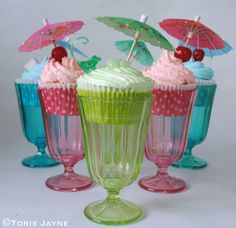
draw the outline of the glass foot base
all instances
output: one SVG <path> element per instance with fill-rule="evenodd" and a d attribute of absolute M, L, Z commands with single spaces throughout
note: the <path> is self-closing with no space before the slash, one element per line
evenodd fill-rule
<path fill-rule="evenodd" d="M 142 218 L 144 213 L 142 208 L 128 201 L 119 200 L 113 201 L 104 200 L 102 201 L 98 201 L 90 204 L 85 208 L 84 213 L 86 217 L 94 222 L 102 224 L 112 225 L 116 225 L 127 224 L 135 222 L 141 219 Z"/>
<path fill-rule="evenodd" d="M 207 162 L 204 160 L 196 157 L 192 155 L 183 155 L 183 156 L 180 160 L 173 164 L 171 165 L 178 168 L 198 169 L 203 168 L 207 166 Z"/>
<path fill-rule="evenodd" d="M 150 177 L 146 177 L 139 180 L 139 185 L 146 190 L 153 192 L 173 193 L 181 192 L 182 191 L 186 189 L 187 187 L 186 183 L 181 179 L 175 177 L 167 176 L 165 177 L 154 176 Z"/>
<path fill-rule="evenodd" d="M 93 183 L 91 179 L 89 177 L 76 174 L 77 173 L 72 173 L 70 174 L 63 174 L 51 177 L 52 178 L 47 179 L 45 184 L 46 184 L 47 187 L 53 190 L 60 191 L 79 191 L 90 187 Z"/>
<path fill-rule="evenodd" d="M 38 154 L 36 155 L 35 155 L 28 157 L 24 159 L 23 159 L 21 163 L 25 166 L 33 168 L 38 168 L 49 167 L 54 166 L 60 164 L 60 163 L 56 161 L 46 154 Z"/>

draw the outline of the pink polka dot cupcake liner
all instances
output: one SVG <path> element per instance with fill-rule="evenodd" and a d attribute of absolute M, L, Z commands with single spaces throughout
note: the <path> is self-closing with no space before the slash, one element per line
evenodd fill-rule
<path fill-rule="evenodd" d="M 75 116 L 79 115 L 79 109 L 76 94 L 76 84 L 67 84 L 47 83 L 48 84 L 43 83 L 39 83 L 39 91 L 41 96 L 45 111 L 48 114 L 54 115 Z"/>
<path fill-rule="evenodd" d="M 153 97 L 152 110 L 152 114 L 158 115 L 169 116 L 181 116 L 186 115 L 187 112 L 191 109 L 193 102 L 195 98 L 195 94 L 196 88 L 195 84 L 191 84 L 193 85 L 170 86 L 157 86 L 153 89 L 152 93 Z"/>

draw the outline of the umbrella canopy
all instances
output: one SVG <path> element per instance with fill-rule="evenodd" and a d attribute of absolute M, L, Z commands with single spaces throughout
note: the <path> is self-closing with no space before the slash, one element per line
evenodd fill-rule
<path fill-rule="evenodd" d="M 72 57 L 75 61 L 77 61 L 76 56 L 75 58 L 74 52 L 79 54 L 86 58 L 88 58 L 87 54 L 86 56 L 82 51 L 80 51 L 77 47 L 79 43 L 86 44 L 90 43 L 89 42 L 89 39 L 87 37 L 83 36 L 79 36 L 74 38 L 73 39 L 69 37 L 67 37 L 63 40 L 65 41 L 59 41 L 57 44 L 64 47 L 65 48 L 69 50 Z"/>
<path fill-rule="evenodd" d="M 45 26 L 43 27 L 32 35 L 20 46 L 18 50 L 24 52 L 30 52 L 37 49 L 40 49 L 49 45 L 54 44 L 54 45 L 65 37 L 79 30 L 83 27 L 84 23 L 81 21 L 70 21 L 52 24 L 49 24 L 46 19 L 45 22 Z"/>
<path fill-rule="evenodd" d="M 160 27 L 172 36 L 192 46 L 201 48 L 216 49 L 223 49 L 225 44 L 218 34 L 206 26 L 199 22 L 200 17 L 196 17 L 198 18 L 194 20 L 182 19 L 166 19 L 159 23 Z"/>
<path fill-rule="evenodd" d="M 127 35 L 133 37 L 134 39 L 138 31 L 139 33 L 139 39 L 140 39 L 153 45 L 156 46 L 172 51 L 174 51 L 174 48 L 168 40 L 158 31 L 152 27 L 142 22 L 133 19 L 118 17 L 110 17 L 104 16 L 106 17 L 98 17 L 96 18 L 98 21 L 103 23 L 110 27 L 114 28 L 115 30 L 120 31 Z"/>
<path fill-rule="evenodd" d="M 147 47 L 143 41 L 138 41 L 135 47 L 134 46 L 134 51 L 133 58 L 137 60 L 137 61 L 143 65 L 148 66 L 149 66 L 153 64 L 154 59 L 151 54 Z M 117 41 L 115 42 L 115 46 L 122 52 L 128 55 L 133 43 L 133 40 L 124 40 L 120 41 Z"/>
<path fill-rule="evenodd" d="M 205 56 L 210 57 L 212 58 L 216 56 L 220 56 L 226 54 L 232 50 L 232 47 L 227 43 L 229 42 L 224 41 L 224 48 L 220 49 L 213 49 L 203 48 L 205 55 Z M 187 45 L 187 47 L 191 49 L 193 51 L 197 48 L 192 46 L 191 45 Z M 181 42 L 180 40 L 179 45 L 183 45 L 185 44 L 182 40 Z M 200 47 L 196 47 L 198 48 Z"/>
<path fill-rule="evenodd" d="M 62 46 L 68 50 L 76 53 L 83 56 L 83 57 L 87 58 L 89 57 L 85 54 L 79 49 L 71 45 L 69 42 L 65 41 L 60 41 L 56 43 L 60 46 Z"/>

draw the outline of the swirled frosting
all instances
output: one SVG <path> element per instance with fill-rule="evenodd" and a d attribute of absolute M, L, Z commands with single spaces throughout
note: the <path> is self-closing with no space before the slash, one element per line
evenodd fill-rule
<path fill-rule="evenodd" d="M 40 78 L 40 76 L 45 64 L 47 61 L 47 57 L 45 57 L 42 61 L 42 62 L 31 67 L 26 69 L 25 70 L 22 74 L 21 77 L 21 79 L 26 80 L 33 80 L 38 81 Z M 35 63 L 37 63 L 36 61 Z"/>
<path fill-rule="evenodd" d="M 214 75 L 213 71 L 210 67 L 206 67 L 204 64 L 204 63 L 198 61 L 194 62 L 196 61 L 190 61 L 186 63 L 185 64 L 185 65 L 189 70 L 193 72 L 194 76 L 197 78 L 195 79 L 211 80 Z"/>
<path fill-rule="evenodd" d="M 149 67 L 144 68 L 143 73 L 145 77 L 151 78 L 155 81 L 157 85 L 180 85 L 191 84 L 195 83 L 195 79 L 193 74 L 190 70 L 185 67 L 181 60 L 175 57 L 173 52 L 169 52 L 165 50 L 164 50 L 159 60 L 155 61 L 153 65 Z"/>
<path fill-rule="evenodd" d="M 45 65 L 41 75 L 41 81 L 45 83 L 76 83 L 77 78 L 84 73 L 83 72 L 82 70 L 77 63 L 77 62 L 70 58 L 64 57 L 61 64 L 53 59 L 50 59 Z"/>
<path fill-rule="evenodd" d="M 91 88 L 95 88 L 95 86 L 103 86 L 107 87 L 121 90 L 125 90 L 129 89 L 133 91 L 140 92 L 148 91 L 152 89 L 154 82 L 150 79 L 143 77 L 142 73 L 135 69 L 130 66 L 130 63 L 124 60 L 111 60 L 107 62 L 107 66 L 93 71 L 88 74 L 83 75 L 77 80 L 77 84 L 78 88 L 82 89 L 86 89 Z"/>

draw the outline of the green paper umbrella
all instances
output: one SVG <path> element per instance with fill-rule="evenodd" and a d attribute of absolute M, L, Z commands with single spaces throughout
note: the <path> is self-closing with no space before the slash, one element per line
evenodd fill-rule
<path fill-rule="evenodd" d="M 135 59 L 140 63 L 143 65 L 148 66 L 152 65 L 154 60 L 154 59 L 151 54 L 147 47 L 143 41 L 138 41 L 135 46 L 133 52 L 135 53 L 131 56 Z M 122 52 L 128 55 L 132 46 L 133 42 L 133 40 L 123 40 L 121 41 L 117 41 L 115 42 L 115 46 Z"/>
<path fill-rule="evenodd" d="M 139 39 L 140 39 L 153 45 L 159 47 L 166 49 L 170 51 L 174 51 L 175 50 L 173 46 L 170 43 L 162 34 L 152 27 L 146 24 L 145 23 L 147 19 L 147 18 L 144 14 L 139 21 L 127 18 L 117 17 L 98 17 L 96 18 L 98 21 L 103 23 L 110 27 L 114 28 L 114 29 L 122 32 L 127 35 L 135 38 L 129 54 L 127 60 L 130 61 L 134 47 Z"/>

